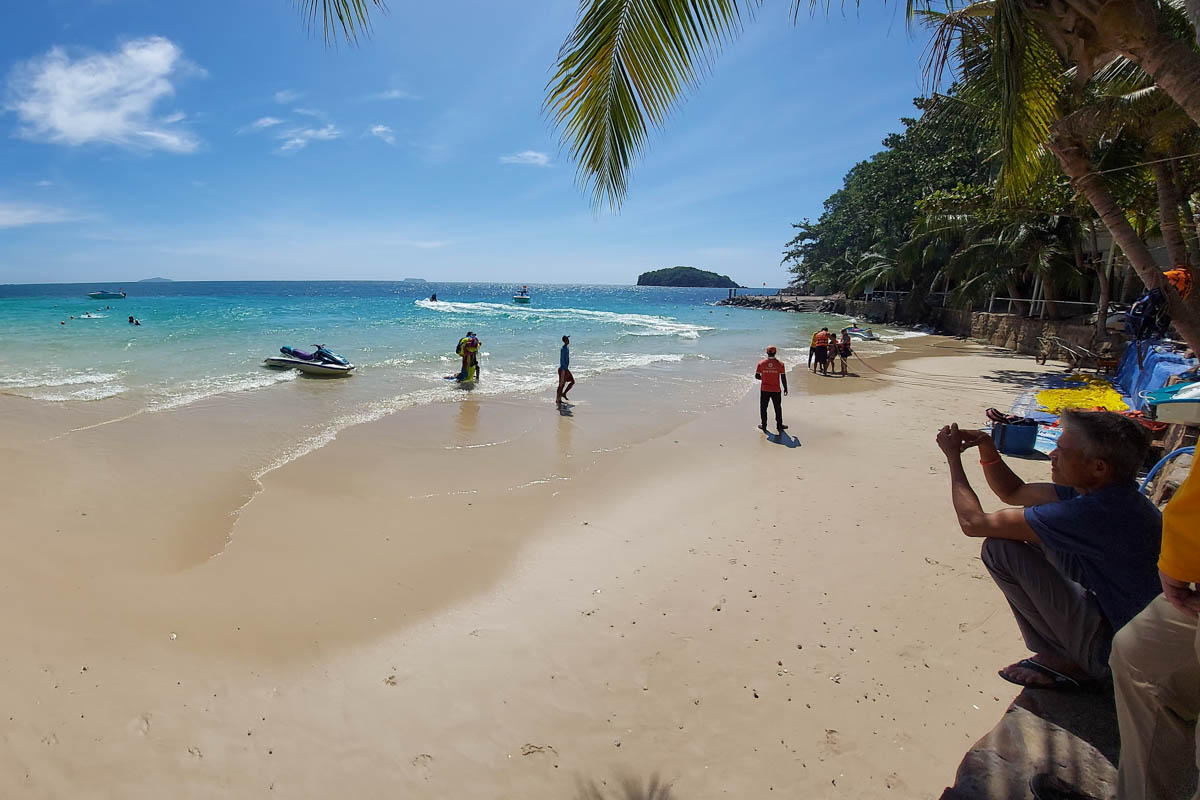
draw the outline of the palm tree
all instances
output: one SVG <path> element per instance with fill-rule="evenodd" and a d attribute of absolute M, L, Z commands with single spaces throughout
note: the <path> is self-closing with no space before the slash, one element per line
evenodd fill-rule
<path fill-rule="evenodd" d="M 1146 286 L 1164 290 L 1175 326 L 1191 347 L 1200 346 L 1200 293 L 1186 302 L 1170 288 L 1143 239 L 1134 230 L 1123 207 L 1116 201 L 1110 179 L 1095 166 L 1098 143 L 1115 135 L 1136 135 L 1160 148 L 1174 137 L 1194 133 L 1195 126 L 1134 61 L 1116 57 L 1097 71 L 1091 63 L 1068 71 L 1068 63 L 1032 18 L 1009 15 L 1003 3 L 977 2 L 957 11 L 922 15 L 936 27 L 928 68 L 935 79 L 955 55 L 959 75 L 960 97 L 966 106 L 989 108 L 1000 120 L 1003 166 L 1000 177 L 1001 193 L 1012 199 L 1024 193 L 1039 170 L 1044 146 L 1053 153 L 1074 187 L 1086 197 Z M 1178 235 L 1179 206 L 1170 169 L 1160 169 L 1160 220 Z M 1183 32 L 1182 16 L 1174 9 L 1166 13 L 1176 23 L 1175 36 Z M 1182 251 L 1182 238 L 1177 235 L 1170 243 L 1174 254 Z M 1160 157 L 1149 159 L 1166 165 Z"/>
<path fill-rule="evenodd" d="M 326 46 L 336 42 L 340 34 L 349 43 L 356 43 L 360 35 L 369 35 L 371 30 L 370 19 L 370 5 L 382 11 L 386 10 L 385 0 L 292 0 L 313 29 L 319 26 Z"/>

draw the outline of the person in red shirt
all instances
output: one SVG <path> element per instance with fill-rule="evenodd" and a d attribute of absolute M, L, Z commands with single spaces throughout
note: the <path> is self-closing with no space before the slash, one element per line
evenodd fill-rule
<path fill-rule="evenodd" d="M 761 423 L 760 428 L 765 432 L 767 428 L 767 411 L 769 403 L 773 403 L 774 407 L 776 426 L 780 434 L 789 427 L 782 422 L 781 407 L 781 387 L 782 395 L 786 395 L 788 390 L 784 364 L 776 358 L 776 346 L 767 346 L 766 351 L 766 358 L 759 362 L 756 367 L 755 378 L 761 381 L 760 404 Z"/>

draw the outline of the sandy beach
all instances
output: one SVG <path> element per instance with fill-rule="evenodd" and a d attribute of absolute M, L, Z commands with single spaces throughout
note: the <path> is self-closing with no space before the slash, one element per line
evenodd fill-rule
<path fill-rule="evenodd" d="M 671 394 L 705 391 L 684 375 L 649 392 L 624 374 L 578 385 L 569 416 L 555 412 L 551 393 L 525 399 L 480 398 L 410 409 L 341 431 L 334 441 L 255 480 L 244 468 L 260 445 L 243 397 L 218 397 L 178 410 L 105 424 L 98 407 L 65 409 L 0 396 L 5 504 L 0 676 L 0 797 L 65 797 L 618 797 L 622 780 L 669 783 L 672 797 L 928 798 L 950 784 L 963 751 L 992 727 L 1016 692 L 994 672 L 1024 653 L 1015 625 L 978 559 L 978 545 L 957 532 L 934 432 L 946 421 L 980 424 L 987 406 L 1005 406 L 1028 377 L 1056 367 L 964 342 L 933 336 L 901 341 L 901 352 L 853 364 L 857 378 L 820 378 L 795 365 L 784 413 L 794 439 L 783 445 L 758 432 L 755 384 L 738 400 L 679 414 Z M 1046 461 L 1016 461 L 1022 476 L 1045 477 Z"/>

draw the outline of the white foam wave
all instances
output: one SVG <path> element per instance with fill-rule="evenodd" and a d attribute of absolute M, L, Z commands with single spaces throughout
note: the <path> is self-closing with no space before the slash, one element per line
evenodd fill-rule
<path fill-rule="evenodd" d="M 569 308 L 549 308 L 509 305 L 499 303 L 431 301 L 421 299 L 414 301 L 416 306 L 429 310 L 445 313 L 469 314 L 475 316 L 505 317 L 529 320 L 545 319 L 550 320 L 580 320 L 624 326 L 633 330 L 625 332 L 632 335 L 667 336 L 673 335 L 685 338 L 698 338 L 701 332 L 714 330 L 713 327 L 681 322 L 672 318 L 660 316 Z"/>
<path fill-rule="evenodd" d="M 10 389 L 27 389 L 52 388 L 90 384 L 106 384 L 119 379 L 121 375 L 114 373 L 106 373 L 84 372 L 69 374 L 54 373 L 48 374 L 37 374 L 27 373 L 4 377 L 0 377 L 0 387 Z"/>
<path fill-rule="evenodd" d="M 889 330 L 879 333 L 880 340 L 887 342 L 920 337 L 929 335 L 927 332 L 919 330 Z"/>
<path fill-rule="evenodd" d="M 51 402 L 92 401 L 104 399 L 122 394 L 128 388 L 118 384 L 108 384 L 97 386 L 92 386 L 67 393 L 32 394 L 33 399 Z"/>
<path fill-rule="evenodd" d="M 184 383 L 172 388 L 169 393 L 152 402 L 147 410 L 156 412 L 179 408 L 216 395 L 261 389 L 280 383 L 295 380 L 299 373 L 293 370 L 286 370 L 259 373 L 218 376 Z"/>

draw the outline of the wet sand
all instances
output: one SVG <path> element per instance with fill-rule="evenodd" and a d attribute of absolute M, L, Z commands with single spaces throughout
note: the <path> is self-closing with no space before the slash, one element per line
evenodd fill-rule
<path fill-rule="evenodd" d="M 17 398 L 0 398 L 6 437 L 0 474 L 6 490 L 0 633 L 8 647 L 1 662 L 0 795 L 29 797 L 585 797 L 588 783 L 609 792 L 625 777 L 669 781 L 676 797 L 930 797 L 949 784 L 963 751 L 990 727 L 1014 694 L 994 671 L 1023 653 L 1015 626 L 978 560 L 978 545 L 957 533 L 934 431 L 945 421 L 981 423 L 986 406 L 1005 406 L 1025 376 L 1054 368 L 947 338 L 904 340 L 900 353 L 853 363 L 854 378 L 793 375 L 786 443 L 757 431 L 757 390 L 713 411 L 674 413 L 670 395 L 623 375 L 577 386 L 568 416 L 555 411 L 551 394 L 525 399 L 482 398 L 410 409 L 344 430 L 326 446 L 254 480 L 247 466 L 262 458 L 256 411 L 234 397 L 62 435 L 103 417 L 96 409 L 48 409 Z M 1045 462 L 1017 461 L 1021 474 L 1045 477 Z M 702 391 L 702 384 L 680 381 L 678 391 Z"/>

